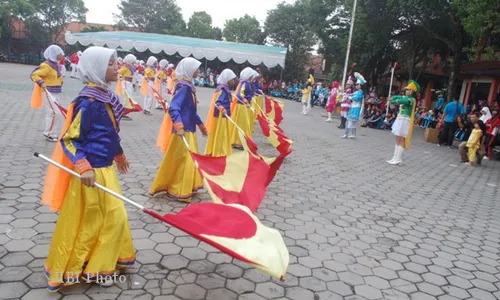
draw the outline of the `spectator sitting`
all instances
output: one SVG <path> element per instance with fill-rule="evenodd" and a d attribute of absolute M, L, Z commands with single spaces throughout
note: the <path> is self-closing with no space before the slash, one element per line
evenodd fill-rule
<path fill-rule="evenodd" d="M 381 128 L 382 130 L 389 129 L 389 131 L 392 127 L 393 122 L 394 123 L 396 116 L 394 114 L 388 113 L 390 114 L 387 114 L 384 120 L 384 123 Z"/>
<path fill-rule="evenodd" d="M 469 150 L 467 144 L 470 137 L 475 124 L 479 122 L 479 113 L 470 116 L 470 119 L 465 119 L 463 125 L 464 131 L 465 129 L 464 139 L 459 146 L 459 154 L 461 158 L 461 163 L 465 163 L 469 162 L 468 152 Z M 480 165 L 482 160 L 485 155 L 485 152 L 481 146 L 476 153 L 476 162 Z"/>
<path fill-rule="evenodd" d="M 436 119 L 433 111 L 431 110 L 429 110 L 426 114 L 423 119 L 423 122 L 421 126 L 423 128 L 427 128 L 431 126 L 435 120 Z"/>
<path fill-rule="evenodd" d="M 379 122 L 382 118 L 380 111 L 376 111 L 376 112 L 367 122 L 367 126 L 370 128 L 377 128 Z"/>

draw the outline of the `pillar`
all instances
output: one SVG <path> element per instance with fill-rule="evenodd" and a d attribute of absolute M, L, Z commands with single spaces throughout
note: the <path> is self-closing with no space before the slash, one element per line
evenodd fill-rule
<path fill-rule="evenodd" d="M 432 80 L 428 82 L 425 94 L 424 105 L 424 106 L 426 109 L 430 109 L 431 99 L 432 101 L 432 94 L 433 82 Z"/>
<path fill-rule="evenodd" d="M 500 81 L 499 79 L 493 78 L 491 83 L 490 90 L 488 98 L 488 105 L 490 105 L 491 106 L 496 97 L 496 95 Z"/>
<path fill-rule="evenodd" d="M 470 96 L 472 85 L 472 80 L 469 80 L 467 84 L 467 88 L 465 97 L 464 102 L 464 109 L 466 109 L 466 107 L 467 107 Z"/>

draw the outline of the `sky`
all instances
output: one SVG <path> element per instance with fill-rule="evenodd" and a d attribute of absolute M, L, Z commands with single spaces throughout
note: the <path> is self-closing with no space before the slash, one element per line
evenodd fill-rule
<path fill-rule="evenodd" d="M 267 15 L 267 11 L 274 8 L 281 2 L 293 3 L 296 0 L 177 0 L 177 4 L 181 9 L 186 23 L 194 11 L 205 11 L 212 16 L 213 22 L 213 26 L 222 27 L 227 19 L 238 18 L 246 14 L 254 16 L 263 24 Z M 84 0 L 85 4 L 89 11 L 87 14 L 87 23 L 112 24 L 116 24 L 112 13 L 118 13 L 117 5 L 121 0 Z"/>

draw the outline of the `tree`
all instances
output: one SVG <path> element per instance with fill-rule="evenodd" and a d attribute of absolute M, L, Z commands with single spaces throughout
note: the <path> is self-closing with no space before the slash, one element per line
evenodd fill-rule
<path fill-rule="evenodd" d="M 214 32 L 214 39 L 217 40 L 222 41 L 223 37 L 223 33 L 222 29 L 218 27 L 215 27 L 213 28 Z"/>
<path fill-rule="evenodd" d="M 316 41 L 313 33 L 308 25 L 308 16 L 304 14 L 305 8 L 302 3 L 298 2 L 294 4 L 280 3 L 277 8 L 269 11 L 265 23 L 265 28 L 271 43 L 279 46 L 286 47 L 288 50 L 286 58 L 284 75 L 287 80 L 305 78 L 305 65 L 308 63 L 310 56 L 309 52 Z"/>
<path fill-rule="evenodd" d="M 89 25 L 84 28 L 83 28 L 81 32 L 98 32 L 107 31 L 107 30 L 104 26 L 100 25 Z"/>
<path fill-rule="evenodd" d="M 212 19 L 210 15 L 204 11 L 194 12 L 190 18 L 187 25 L 187 31 L 189 36 L 198 38 L 207 39 L 215 39 L 215 32 L 213 27 L 212 29 Z"/>
<path fill-rule="evenodd" d="M 465 30 L 474 40 L 474 46 L 471 50 L 475 55 L 474 59 L 478 60 L 482 59 L 484 53 L 491 54 L 485 59 L 500 59 L 500 24 L 498 21 L 500 18 L 500 2 L 496 0 L 456 0 L 455 3 L 462 21 Z"/>
<path fill-rule="evenodd" d="M 233 19 L 225 21 L 225 26 L 223 32 L 223 37 L 228 41 L 241 43 L 258 44 L 263 44 L 266 37 L 265 33 L 261 30 L 259 21 L 254 17 L 245 14 L 244 16 L 238 19 Z"/>
<path fill-rule="evenodd" d="M 83 0 L 32 0 L 29 2 L 33 5 L 35 12 L 32 16 L 28 17 L 25 22 L 29 32 L 29 36 L 31 39 L 45 42 L 55 41 L 56 42 L 60 41 L 64 32 L 64 26 L 72 21 L 85 22 L 85 16 L 88 10 Z"/>
<path fill-rule="evenodd" d="M 125 26 L 136 27 L 145 32 L 165 34 L 180 34 L 184 33 L 186 29 L 186 25 L 181 13 L 181 9 L 177 5 L 175 0 L 121 0 L 118 6 L 120 13 L 114 15 L 118 21 L 118 26 Z"/>
<path fill-rule="evenodd" d="M 34 13 L 34 8 L 32 4 L 24 0 L 4 0 L 0 2 L 0 36 L 10 36 L 11 21 L 13 17 L 16 17 L 22 19 Z"/>

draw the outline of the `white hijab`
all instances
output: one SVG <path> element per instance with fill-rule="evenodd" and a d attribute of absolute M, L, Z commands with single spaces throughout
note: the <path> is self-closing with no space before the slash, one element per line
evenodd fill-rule
<path fill-rule="evenodd" d="M 189 57 L 182 59 L 177 66 L 176 70 L 175 70 L 177 78 L 177 80 L 184 80 L 192 82 L 193 80 L 193 76 L 196 70 L 200 67 L 201 63 L 201 62 L 193 58 Z"/>
<path fill-rule="evenodd" d="M 61 54 L 65 55 L 64 54 L 63 50 L 60 47 L 56 45 L 50 45 L 44 52 L 44 58 L 48 60 L 53 62 L 57 62 L 58 60 L 57 56 Z"/>
<path fill-rule="evenodd" d="M 250 79 L 253 80 L 254 80 L 259 77 L 260 77 L 260 75 L 257 71 L 253 70 L 253 73 Z"/>
<path fill-rule="evenodd" d="M 128 64 L 134 64 L 137 60 L 137 59 L 133 54 L 129 54 L 124 57 L 123 61 Z"/>
<path fill-rule="evenodd" d="M 255 72 L 252 68 L 248 67 L 244 69 L 243 69 L 241 73 L 240 74 L 240 80 L 243 81 L 249 81 L 254 76 L 254 72 Z"/>
<path fill-rule="evenodd" d="M 78 51 L 77 53 L 77 57 L 78 55 L 79 57 L 82 55 L 82 51 Z"/>
<path fill-rule="evenodd" d="M 162 59 L 161 61 L 160 59 L 159 66 L 162 68 L 166 68 L 168 65 L 168 61 L 166 59 Z"/>
<path fill-rule="evenodd" d="M 227 84 L 230 80 L 234 79 L 237 77 L 235 73 L 231 70 L 230 69 L 226 69 L 222 71 L 217 80 L 217 84 Z"/>
<path fill-rule="evenodd" d="M 106 73 L 108 68 L 109 62 L 112 57 L 117 58 L 117 53 L 115 50 L 107 48 L 94 46 L 86 49 L 82 54 L 79 61 L 78 68 L 79 75 L 81 79 L 84 84 L 89 83 L 93 83 L 102 86 L 106 87 L 110 84 L 105 81 Z"/>
<path fill-rule="evenodd" d="M 157 58 L 153 57 L 155 56 L 150 56 L 147 61 L 147 65 L 148 67 L 152 67 L 157 61 Z"/>
<path fill-rule="evenodd" d="M 485 123 L 492 118 L 491 112 L 490 111 L 488 107 L 483 107 L 481 111 L 481 112 L 485 112 L 486 114 L 481 116 L 480 119 L 484 123 Z"/>

